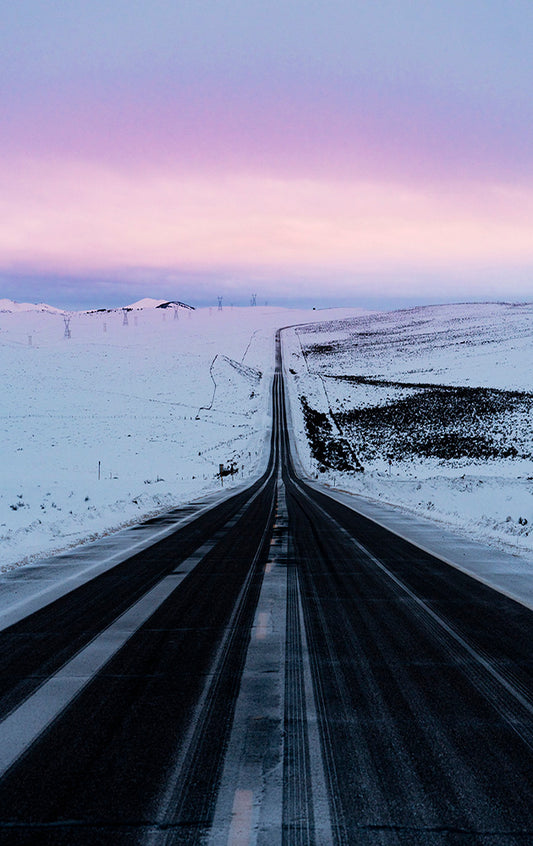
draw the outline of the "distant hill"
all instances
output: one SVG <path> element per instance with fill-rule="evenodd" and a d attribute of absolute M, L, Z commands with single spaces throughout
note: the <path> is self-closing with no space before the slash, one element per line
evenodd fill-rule
<path fill-rule="evenodd" d="M 5 313 L 17 313 L 33 311 L 42 312 L 46 312 L 58 314 L 64 314 L 63 310 L 44 303 L 35 304 L 33 303 L 21 303 L 7 299 L 0 299 L 0 312 Z"/>
<path fill-rule="evenodd" d="M 184 308 L 194 310 L 193 306 L 184 303 L 180 301 L 173 301 L 161 300 L 150 298 L 144 298 L 136 302 L 124 307 L 132 310 L 156 308 L 167 308 L 175 305 Z"/>
<path fill-rule="evenodd" d="M 69 312 L 69 309 L 62 309 L 43 303 L 21 303 L 8 299 L 0 299 L 0 313 L 18 313 L 35 311 L 38 312 L 46 312 L 54 314 L 64 314 Z M 175 306 L 186 309 L 194 310 L 194 307 L 180 301 L 171 301 L 149 298 L 144 298 L 136 302 L 123 307 L 129 310 L 164 308 Z M 122 306 L 117 308 L 111 308 L 91 309 L 83 313 L 121 311 Z"/>

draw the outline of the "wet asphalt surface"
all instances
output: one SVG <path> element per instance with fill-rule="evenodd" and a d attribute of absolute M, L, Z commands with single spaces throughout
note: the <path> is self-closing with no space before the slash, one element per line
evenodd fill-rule
<path fill-rule="evenodd" d="M 201 549 L 202 554 L 165 598 L 42 729 L 0 778 L 0 844 L 201 844 L 216 843 L 313 844 L 476 844 L 492 846 L 533 843 L 533 612 L 399 538 L 299 480 L 289 459 L 282 379 L 279 371 L 274 378 L 272 455 L 263 478 L 183 528 L 0 633 L 0 719 L 37 698 L 48 680 L 86 649 L 126 611 Z M 243 752 L 279 776 L 281 804 L 237 836 L 229 818 L 216 833 L 212 831 L 228 751 L 260 594 L 272 563 L 271 548 L 282 533 L 285 553 L 277 562 L 285 582 L 286 621 L 276 665 L 268 670 L 280 676 L 279 717 L 255 723 Z M 316 790 L 321 778 L 327 793 L 329 821 L 321 828 Z M 275 521 L 282 475 L 287 518 L 282 527 Z"/>

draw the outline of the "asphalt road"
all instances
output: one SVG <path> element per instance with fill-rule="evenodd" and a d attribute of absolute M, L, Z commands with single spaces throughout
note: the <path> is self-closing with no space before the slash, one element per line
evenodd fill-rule
<path fill-rule="evenodd" d="M 274 380 L 272 450 L 267 472 L 256 483 L 179 530 L 0 633 L 0 844 L 210 844 L 287 844 L 484 844 L 491 846 L 533 843 L 533 612 L 422 551 L 299 480 L 290 459 L 279 351 Z"/>

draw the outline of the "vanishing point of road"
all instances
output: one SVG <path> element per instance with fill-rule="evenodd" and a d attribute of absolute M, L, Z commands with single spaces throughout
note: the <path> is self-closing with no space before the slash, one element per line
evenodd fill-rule
<path fill-rule="evenodd" d="M 390 532 L 308 484 L 298 474 L 291 457 L 278 332 L 271 449 L 267 471 L 257 481 L 117 564 L 0 631 L 0 844 L 65 846 L 199 844 L 207 846 L 373 844 L 508 846 L 533 843 L 533 612 Z M 179 509 L 154 521 L 163 527 L 177 517 Z"/>

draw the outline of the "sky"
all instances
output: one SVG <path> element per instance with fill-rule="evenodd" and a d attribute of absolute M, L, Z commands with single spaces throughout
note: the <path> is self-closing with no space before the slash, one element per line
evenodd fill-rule
<path fill-rule="evenodd" d="M 259 303 L 372 305 L 486 299 L 533 300 L 533 2 L 527 0 L 280 0 L 20 0 L 3 6 L 0 33 L 0 216 L 0 296 L 70 307 L 116 306 L 147 295 L 204 305 L 223 300 L 246 305 L 254 292 Z"/>

